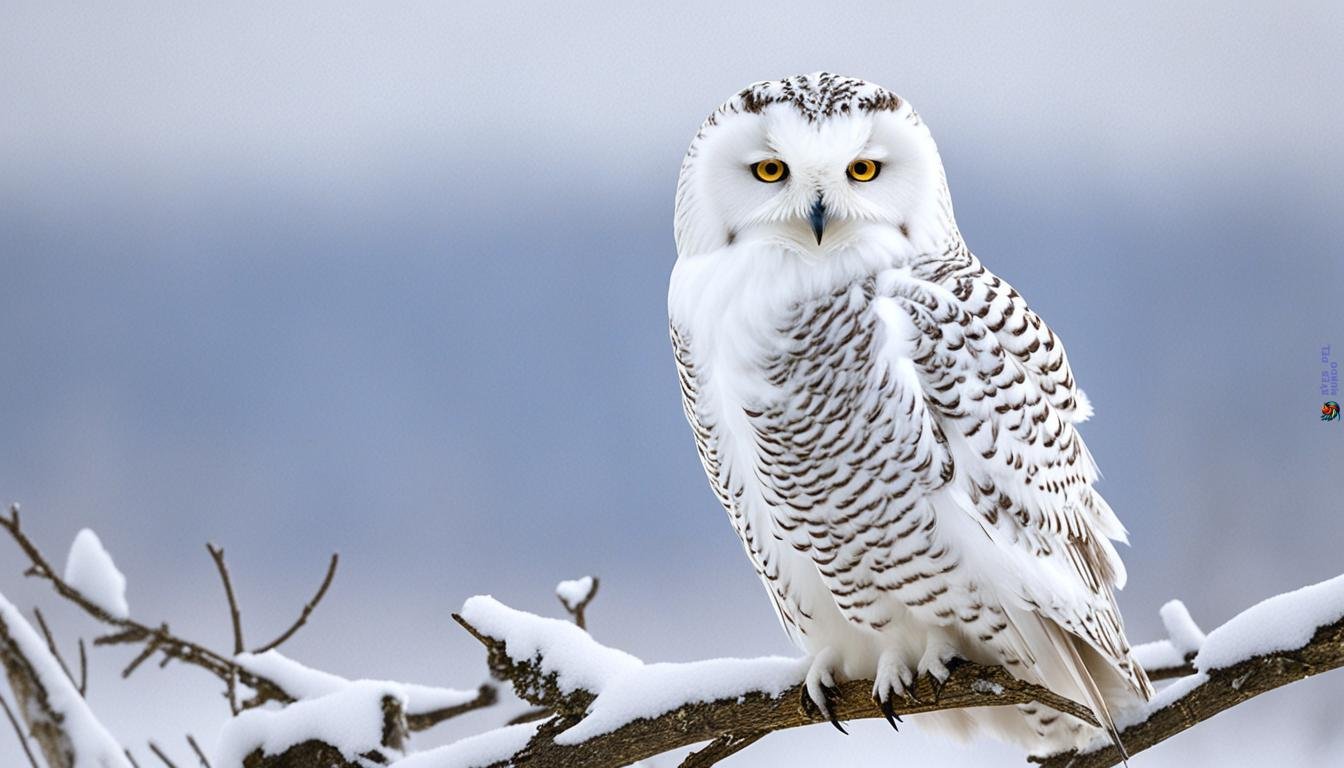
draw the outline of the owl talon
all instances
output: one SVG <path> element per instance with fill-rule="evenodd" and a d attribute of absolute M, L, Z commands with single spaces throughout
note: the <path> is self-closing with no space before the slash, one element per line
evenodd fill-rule
<path fill-rule="evenodd" d="M 947 681 L 947 677 L 940 678 L 929 672 L 929 677 L 933 693 L 932 699 L 935 704 L 940 700 L 942 692 L 945 687 Z"/>
<path fill-rule="evenodd" d="M 894 711 L 894 706 L 890 697 L 884 699 L 874 695 L 874 703 L 877 704 L 884 717 L 889 724 L 895 731 L 899 732 L 899 728 L 897 724 L 904 722 L 900 715 Z"/>
<path fill-rule="evenodd" d="M 943 690 L 951 674 L 950 667 L 957 659 L 956 653 L 950 644 L 942 641 L 930 641 L 918 665 L 921 674 L 928 676 L 933 693 L 933 701 L 937 702 L 940 698 Z"/>
<path fill-rule="evenodd" d="M 920 703 L 914 692 L 915 675 L 902 660 L 902 656 L 898 651 L 890 650 L 883 653 L 879 659 L 874 679 L 873 698 L 881 706 L 897 695 L 911 703 Z"/>
<path fill-rule="evenodd" d="M 837 667 L 838 660 L 836 652 L 828 648 L 818 653 L 813 659 L 809 668 L 802 691 L 804 712 L 828 719 L 833 726 L 842 733 L 848 735 L 848 731 L 843 726 L 835 715 L 832 703 L 840 698 L 840 692 L 835 680 L 833 670 Z"/>

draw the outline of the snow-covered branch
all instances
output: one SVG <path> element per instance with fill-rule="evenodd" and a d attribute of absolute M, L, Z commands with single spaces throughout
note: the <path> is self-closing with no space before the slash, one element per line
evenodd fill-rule
<path fill-rule="evenodd" d="M 527 766 L 622 766 L 677 748 L 711 740 L 713 751 L 727 754 L 771 731 L 824 722 L 827 718 L 805 703 L 806 660 L 788 658 L 720 659 L 678 664 L 646 664 L 624 652 L 603 646 L 575 625 L 514 610 L 486 596 L 468 599 L 457 621 L 486 646 L 491 672 L 512 682 L 519 697 L 557 713 L 519 745 L 501 737 L 499 753 L 479 750 L 473 762 L 445 761 L 423 765 Z M 1002 668 L 957 664 L 945 685 L 936 690 L 931 678 L 920 679 L 910 701 L 896 701 L 893 716 L 950 709 L 1038 702 L 1091 721 L 1087 708 L 1039 687 L 1017 680 Z M 885 717 L 872 695 L 872 681 L 858 680 L 842 683 L 833 713 L 841 719 Z"/>
<path fill-rule="evenodd" d="M 8 600 L 0 594 L 0 661 L 24 723 L 51 768 L 132 768 L 121 748 L 92 713 L 82 696 L 48 648 L 46 643 Z"/>
<path fill-rule="evenodd" d="M 806 658 L 717 659 L 687 663 L 649 663 L 595 641 L 584 628 L 585 614 L 599 583 L 590 577 L 560 583 L 556 592 L 571 620 L 546 618 L 515 610 L 487 596 L 470 598 L 454 618 L 486 648 L 489 671 L 535 707 L 512 723 L 447 745 L 409 755 L 408 734 L 496 702 L 493 686 L 462 690 L 378 680 L 354 680 L 304 666 L 274 649 L 301 628 L 332 582 L 336 558 L 294 624 L 255 652 L 218 652 L 133 618 L 125 600 L 125 580 L 92 531 L 79 534 L 60 574 L 22 530 L 17 507 L 0 524 L 29 559 L 27 574 L 47 581 L 58 594 L 112 630 L 94 644 L 140 646 L 124 675 L 154 656 L 203 668 L 250 697 L 224 728 L 211 764 L 216 768 L 369 768 L 500 768 L 507 766 L 602 768 L 627 765 L 665 752 L 700 744 L 682 763 L 683 768 L 707 768 L 777 730 L 827 722 L 805 693 Z M 1344 575 L 1335 579 L 1265 600 L 1205 636 L 1178 600 L 1160 610 L 1168 638 L 1136 647 L 1134 653 L 1153 679 L 1170 681 L 1144 710 L 1123 715 L 1117 722 L 1128 754 L 1135 754 L 1261 693 L 1344 665 Z M 0 660 L 24 725 L 51 768 L 126 768 L 130 758 L 96 720 L 44 623 L 41 635 L 0 595 Z M 927 677 L 917 680 L 910 698 L 875 704 L 870 680 L 843 681 L 830 705 L 838 720 L 885 717 L 895 726 L 902 716 L 944 710 L 1035 702 L 1092 722 L 1092 713 L 1082 705 L 1015 678 L 1003 668 L 959 662 L 942 686 Z M 1120 754 L 1100 738 L 1089 748 L 1036 760 L 1051 768 L 1104 768 L 1120 763 Z M 236 595 L 228 600 L 235 650 L 244 647 Z M 221 550 L 211 548 L 227 594 L 233 593 Z M 204 765 L 206 754 L 190 741 Z"/>
<path fill-rule="evenodd" d="M 1170 639 L 1143 647 L 1140 656 L 1151 655 L 1150 661 L 1161 663 L 1190 658 L 1191 672 L 1160 691 L 1145 711 L 1120 723 L 1122 740 L 1131 755 L 1167 739 L 1253 697 L 1288 684 L 1344 666 L 1344 574 L 1331 580 L 1266 599 L 1204 636 L 1179 603 L 1169 603 L 1162 612 Z M 1120 755 L 1107 743 L 1094 743 L 1089 750 L 1059 754 L 1039 761 L 1049 768 L 1106 768 L 1120 763 Z"/>

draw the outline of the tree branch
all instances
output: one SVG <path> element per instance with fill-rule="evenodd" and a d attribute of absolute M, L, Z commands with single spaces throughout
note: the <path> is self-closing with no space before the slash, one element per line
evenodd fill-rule
<path fill-rule="evenodd" d="M 187 734 L 186 739 L 189 745 L 200 761 L 202 768 L 212 768 L 211 764 L 195 739 L 191 734 Z"/>
<path fill-rule="evenodd" d="M 299 629 L 303 627 L 311 614 L 323 598 L 333 581 L 339 561 L 339 553 L 333 553 L 326 573 L 314 596 L 304 605 L 298 618 L 293 624 L 274 640 L 253 651 L 253 653 L 259 654 L 277 648 L 295 634 Z"/>
<path fill-rule="evenodd" d="M 230 658 L 194 642 L 173 635 L 165 625 L 153 628 L 129 618 L 119 618 L 110 614 L 64 580 L 23 530 L 18 505 L 11 505 L 8 516 L 0 515 L 0 527 L 6 531 L 32 563 L 25 573 L 49 582 L 57 594 L 75 605 L 97 621 L 116 630 L 93 640 L 95 645 L 144 644 L 147 650 L 151 645 L 154 649 L 133 663 L 123 672 L 123 676 L 129 675 L 147 658 L 157 651 L 165 656 L 208 671 L 227 685 L 232 674 L 240 682 L 253 690 L 255 696 L 244 705 L 254 706 L 270 701 L 287 703 L 295 699 L 275 682 L 242 669 Z"/>
<path fill-rule="evenodd" d="M 1320 627 L 1306 644 L 1295 649 L 1258 655 L 1227 667 L 1193 675 L 1185 680 L 1173 683 L 1179 695 L 1169 702 L 1163 702 L 1162 692 L 1157 696 L 1159 705 L 1141 722 L 1122 729 L 1119 735 L 1130 756 L 1161 742 L 1251 698 L 1274 689 L 1344 666 L 1344 618 L 1332 624 Z M 1109 745 L 1092 752 L 1069 752 L 1034 761 L 1048 768 L 1106 768 L 1120 764 L 1120 756 L 1114 746 Z"/>
<path fill-rule="evenodd" d="M 32 768 L 39 768 L 39 764 L 32 752 L 26 735 L 14 714 L 7 700 L 2 696 L 0 696 L 0 706 L 4 711 L 25 754 Z"/>
<path fill-rule="evenodd" d="M 150 740 L 148 746 L 151 752 L 164 764 L 166 768 L 177 768 L 174 762 L 160 749 L 156 743 Z"/>
<path fill-rule="evenodd" d="M 43 640 L 16 608 L 0 594 L 0 662 L 24 723 L 43 754 L 49 768 L 73 768 L 77 765 L 95 764 L 110 768 L 129 768 L 122 756 L 122 749 L 93 715 L 87 704 L 46 646 Z"/>
<path fill-rule="evenodd" d="M 767 664 L 773 670 L 787 669 L 794 682 L 777 690 L 745 688 L 706 702 L 692 696 L 666 710 L 613 723 L 587 738 L 557 741 L 556 736 L 592 714 L 601 704 L 601 692 L 562 685 L 562 670 L 551 665 L 541 652 L 521 659 L 508 651 L 509 637 L 486 632 L 459 614 L 453 617 L 486 647 L 491 672 L 511 681 L 519 697 L 560 714 L 542 725 L 525 749 L 488 764 L 567 768 L 614 768 L 695 743 L 720 740 L 697 765 L 708 765 L 713 754 L 730 754 L 771 731 L 825 722 L 829 719 L 804 703 L 808 699 L 802 677 L 805 667 L 793 660 L 746 660 L 742 665 Z M 939 688 L 927 677 L 918 680 L 911 699 L 894 701 L 893 712 L 900 715 L 973 707 L 1037 702 L 1095 723 L 1087 707 L 1015 678 L 1002 668 L 962 663 L 954 665 L 946 684 Z M 874 684 L 866 679 L 843 682 L 831 704 L 835 717 L 846 720 L 886 716 L 870 694 Z M 659 665 L 659 679 L 668 682 L 680 667 L 688 680 L 704 672 L 693 665 Z M 641 665 L 624 670 L 622 675 L 639 675 Z M 599 655 L 617 653 L 593 643 Z M 628 677 L 605 685 L 632 685 Z M 542 631 L 533 627 L 525 631 L 531 637 Z"/>
<path fill-rule="evenodd" d="M 494 705 L 498 699 L 498 692 L 494 686 L 487 684 L 482 684 L 479 688 L 475 699 L 458 705 L 421 713 L 407 714 L 406 719 L 409 730 L 414 731 L 426 730 L 442 722 L 470 711 L 487 707 Z"/>
<path fill-rule="evenodd" d="M 570 615 L 573 622 L 581 629 L 587 629 L 585 613 L 586 609 L 596 596 L 600 586 L 600 579 L 593 576 L 588 576 L 571 581 L 565 581 L 557 585 L 556 594 L 562 605 Z"/>

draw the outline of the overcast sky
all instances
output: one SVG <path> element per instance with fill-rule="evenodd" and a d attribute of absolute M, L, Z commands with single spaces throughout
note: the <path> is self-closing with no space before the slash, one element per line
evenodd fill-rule
<path fill-rule="evenodd" d="M 555 614 L 554 582 L 591 572 L 604 580 L 590 619 L 595 636 L 651 661 L 792 652 L 700 468 L 683 418 L 665 329 L 673 187 L 683 150 L 705 115 L 747 82 L 824 68 L 881 82 L 914 102 L 940 142 L 962 231 L 985 264 L 1016 285 L 1066 342 L 1077 376 L 1098 410 L 1083 432 L 1106 477 L 1100 488 L 1131 531 L 1130 586 L 1120 597 L 1133 641 L 1157 638 L 1159 605 L 1180 596 L 1207 628 L 1267 595 L 1342 573 L 1344 426 L 1319 422 L 1319 347 L 1344 358 L 1344 202 L 1344 11 L 1338 4 L 1132 3 L 1083 10 L 1071 4 L 878 4 L 841 11 L 820 3 L 553 5 L 440 3 L 89 4 L 9 1 L 0 12 L 0 494 L 24 503 L 31 530 L 59 557 L 79 527 L 95 527 L 130 579 L 129 602 L 138 618 L 226 647 L 229 621 L 203 542 L 227 547 L 253 642 L 280 631 L 315 586 L 330 550 L 344 563 L 328 602 L 288 649 L 304 661 L 343 674 L 474 687 L 484 674 L 483 653 L 447 617 L 468 595 L 487 592 L 517 606 Z M 1134 767 L 1344 762 L 1339 673 L 1271 694 L 1134 759 Z M 212 742 L 226 709 L 205 675 L 173 666 L 118 680 L 127 651 L 95 649 L 92 702 L 116 734 L 140 752 L 150 736 L 185 755 L 181 732 Z M 882 724 L 842 738 L 827 726 L 771 736 L 726 765 L 1020 765 L 1013 751 L 990 743 L 961 748 Z M 0 590 L 21 606 L 55 601 L 21 578 L 18 550 L 0 542 Z M 511 713 L 499 709 L 463 718 L 458 730 L 485 729 Z M 65 637 L 97 629 L 56 610 Z M 0 728 L 0 757 L 17 748 Z"/>

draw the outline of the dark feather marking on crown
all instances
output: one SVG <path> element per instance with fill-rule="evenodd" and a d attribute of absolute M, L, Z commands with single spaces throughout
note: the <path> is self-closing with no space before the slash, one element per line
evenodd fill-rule
<path fill-rule="evenodd" d="M 811 123 L 855 110 L 865 112 L 900 110 L 903 103 L 898 95 L 862 80 L 822 72 L 816 75 L 801 75 L 781 80 L 757 83 L 741 92 L 726 107 L 731 110 L 759 114 L 772 104 L 789 104 Z"/>

